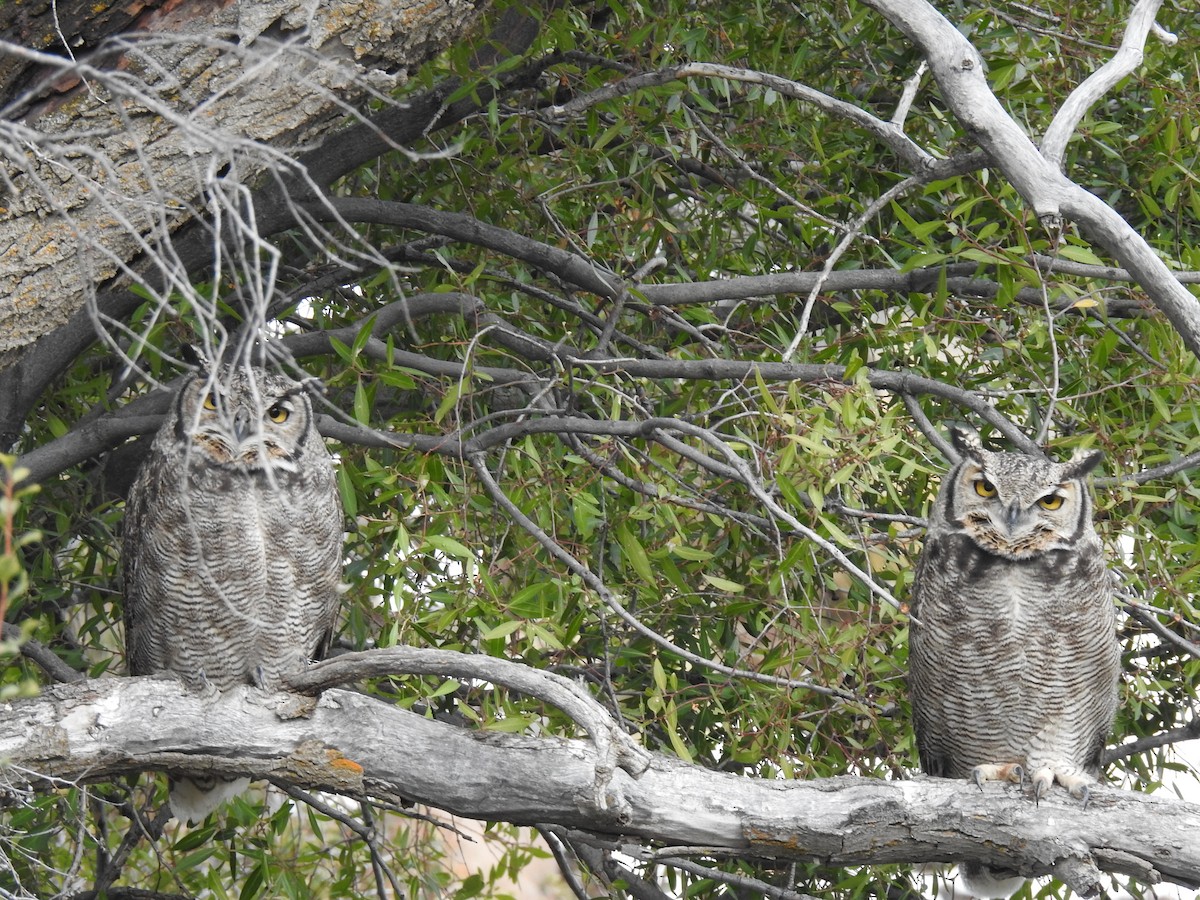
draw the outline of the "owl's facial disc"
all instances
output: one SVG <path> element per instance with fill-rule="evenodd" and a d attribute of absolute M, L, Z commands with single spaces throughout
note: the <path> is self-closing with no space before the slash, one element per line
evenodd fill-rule
<path fill-rule="evenodd" d="M 194 442 L 212 459 L 220 463 L 238 463 L 250 470 L 275 469 L 292 471 L 296 468 L 294 454 L 278 440 L 277 429 L 296 415 L 296 404 L 289 394 L 264 402 L 261 412 L 247 405 L 239 405 L 233 409 L 227 409 L 219 393 L 211 390 L 204 398 L 201 419 L 193 435 Z"/>
<path fill-rule="evenodd" d="M 1029 558 L 1057 547 L 1060 525 L 1056 514 L 1076 489 L 1073 483 L 1050 486 L 1036 494 L 1020 493 L 1011 496 L 996 486 L 981 467 L 971 466 L 965 472 L 962 486 L 966 495 L 962 524 L 980 545 L 998 554 L 1017 559 Z"/>

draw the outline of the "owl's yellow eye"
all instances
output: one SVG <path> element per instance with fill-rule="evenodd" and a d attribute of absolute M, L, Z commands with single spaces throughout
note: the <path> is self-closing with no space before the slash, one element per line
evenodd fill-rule
<path fill-rule="evenodd" d="M 1051 494 L 1040 498 L 1037 502 L 1040 507 L 1046 510 L 1051 511 L 1057 510 L 1063 505 L 1064 499 L 1062 495 L 1056 494 Z"/>
<path fill-rule="evenodd" d="M 267 410 L 267 414 L 271 421 L 277 424 L 281 424 L 289 418 L 290 414 L 290 409 L 286 406 L 279 403 L 275 403 Z"/>
<path fill-rule="evenodd" d="M 994 485 L 986 478 L 981 477 L 974 482 L 974 488 L 977 495 L 981 497 L 988 498 L 994 497 L 997 491 Z"/>
<path fill-rule="evenodd" d="M 204 409 L 211 411 L 215 411 L 217 407 L 216 397 L 215 393 L 210 391 L 204 396 L 203 405 Z"/>

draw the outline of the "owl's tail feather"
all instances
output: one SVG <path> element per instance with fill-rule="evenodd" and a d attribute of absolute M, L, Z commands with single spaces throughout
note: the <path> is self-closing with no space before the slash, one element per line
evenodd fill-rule
<path fill-rule="evenodd" d="M 974 861 L 960 864 L 962 887 L 973 896 L 979 898 L 1008 898 L 1023 886 L 1026 880 L 1007 871 L 992 869 Z"/>
<path fill-rule="evenodd" d="M 206 817 L 226 801 L 244 792 L 249 787 L 250 778 L 227 779 L 210 777 L 201 779 L 179 778 L 171 780 L 169 799 L 171 809 L 174 817 L 190 825 L 202 823 Z"/>

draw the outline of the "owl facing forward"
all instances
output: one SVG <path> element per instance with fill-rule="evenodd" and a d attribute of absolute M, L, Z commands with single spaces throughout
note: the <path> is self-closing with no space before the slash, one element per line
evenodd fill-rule
<path fill-rule="evenodd" d="M 277 689 L 281 676 L 323 656 L 331 637 L 341 589 L 342 512 L 330 455 L 316 429 L 311 403 L 298 382 L 260 368 L 228 366 L 191 376 L 179 390 L 130 491 L 125 519 L 123 556 L 127 658 L 131 675 L 173 673 L 188 684 L 226 690 L 240 684 Z M 176 817 L 197 821 L 246 784 L 184 779 L 174 783 L 171 800 Z"/>
<path fill-rule="evenodd" d="M 1057 782 L 1083 800 L 1100 775 L 1102 755 L 1117 707 L 1120 663 L 1111 580 L 1100 540 L 1094 530 L 1086 477 L 1099 461 L 1099 451 L 1079 453 L 1064 465 L 1022 453 L 986 451 L 973 431 L 956 429 L 951 437 L 962 458 L 945 478 L 931 514 L 926 540 L 917 564 L 911 607 L 915 621 L 910 630 L 909 685 L 921 769 L 939 777 L 1029 781 L 1038 800 Z M 1007 895 L 1016 884 L 984 884 L 994 896 Z M 965 872 L 980 888 L 982 871 L 968 865 Z"/>

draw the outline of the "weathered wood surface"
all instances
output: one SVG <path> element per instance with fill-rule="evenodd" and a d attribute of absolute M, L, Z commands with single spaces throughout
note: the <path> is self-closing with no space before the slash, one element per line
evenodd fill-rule
<path fill-rule="evenodd" d="M 241 185 L 253 185 L 271 164 L 286 170 L 287 157 L 274 158 L 262 147 L 293 151 L 335 128 L 371 90 L 385 91 L 403 82 L 408 72 L 460 38 L 474 24 L 480 4 L 452 0 L 341 0 L 316 4 L 292 0 L 186 0 L 180 3 L 142 5 L 138 17 L 114 16 L 106 3 L 88 5 L 95 19 L 69 22 L 74 62 L 66 58 L 47 3 L 40 23 L 36 10 L 0 20 L 0 76 L 13 92 L 0 97 L 0 146 L 5 152 L 0 190 L 0 368 L 16 359 L 14 351 L 66 322 L 84 303 L 90 290 L 112 278 L 206 206 L 201 194 L 223 170 Z M 140 36 L 115 45 L 112 39 L 135 33 Z"/>
<path fill-rule="evenodd" d="M 9 702 L 0 718 L 0 755 L 6 762 L 7 800 L 52 781 L 97 780 L 146 769 L 245 774 L 318 789 L 412 800 L 462 816 L 527 824 L 550 824 L 657 845 L 723 848 L 748 856 L 818 860 L 833 865 L 912 863 L 977 858 L 1030 875 L 1055 874 L 1082 891 L 1100 885 L 1100 871 L 1130 874 L 1141 880 L 1200 885 L 1200 806 L 1109 788 L 1097 789 L 1086 808 L 1061 791 L 1037 805 L 1015 785 L 988 784 L 982 792 L 972 785 L 941 779 L 890 781 L 851 777 L 803 781 L 771 781 L 713 772 L 656 753 L 640 775 L 602 765 L 603 799 L 596 798 L 598 758 L 592 742 L 472 732 L 427 719 L 358 693 L 329 689 L 311 714 L 296 716 L 295 697 L 236 690 L 223 695 L 190 693 L 171 680 L 108 678 L 79 685 L 49 687 L 41 698 Z"/>

